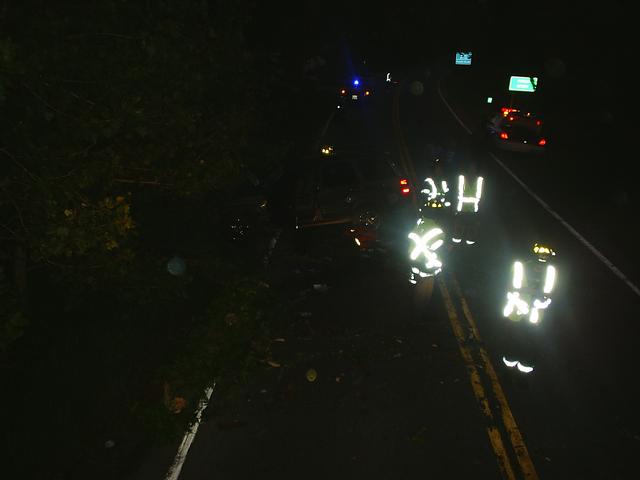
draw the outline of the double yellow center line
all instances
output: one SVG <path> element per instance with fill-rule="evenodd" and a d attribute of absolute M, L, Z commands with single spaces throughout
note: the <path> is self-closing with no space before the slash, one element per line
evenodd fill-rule
<path fill-rule="evenodd" d="M 472 389 L 483 413 L 488 421 L 487 431 L 493 450 L 497 457 L 499 466 L 504 478 L 511 480 L 520 477 L 526 479 L 534 480 L 538 478 L 535 468 L 521 434 L 512 413 L 492 363 L 482 343 L 474 318 L 454 274 L 447 274 L 447 280 L 452 286 L 455 296 L 459 302 L 466 324 L 466 332 L 459 318 L 456 307 L 445 281 L 441 276 L 438 280 L 438 284 L 465 366 L 470 377 Z M 521 475 L 516 476 L 503 441 L 501 431 L 505 432 L 515 455 Z M 484 386 L 486 381 L 490 386 L 490 391 L 497 404 L 499 415 L 495 417 L 488 403 L 487 390 Z M 484 383 L 475 365 L 480 365 L 486 378 Z"/>
<path fill-rule="evenodd" d="M 521 434 L 516 423 L 488 354 L 483 346 L 475 320 L 454 274 L 446 274 L 447 283 L 443 274 L 438 279 L 438 286 L 468 375 L 474 395 L 481 411 L 487 422 L 487 434 L 503 478 L 510 480 L 521 478 L 529 480 L 537 480 L 538 476 Z M 392 113 L 394 130 L 399 147 L 401 164 L 412 180 L 413 203 L 417 210 L 417 199 L 414 191 L 418 186 L 416 173 L 402 134 L 399 111 L 400 88 L 393 100 Z M 487 392 L 491 393 L 497 414 L 492 410 Z M 514 470 L 509 449 L 515 458 L 518 468 Z M 452 287 L 456 302 L 450 293 L 447 284 L 448 282 Z M 460 319 L 458 313 L 461 309 L 464 322 Z M 504 442 L 503 432 L 509 443 Z M 481 366 L 482 376 L 477 366 Z M 458 303 L 459 309 L 455 308 Z M 490 388 L 486 388 L 487 383 Z"/>

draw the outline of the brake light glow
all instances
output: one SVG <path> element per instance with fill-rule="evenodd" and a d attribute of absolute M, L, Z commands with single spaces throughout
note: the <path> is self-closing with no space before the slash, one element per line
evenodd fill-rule
<path fill-rule="evenodd" d="M 539 140 L 538 144 L 539 146 L 543 146 L 546 145 L 546 139 L 543 138 Z"/>
<path fill-rule="evenodd" d="M 346 93 L 346 89 L 341 89 L 340 93 L 343 95 L 347 94 Z"/>
<path fill-rule="evenodd" d="M 509 113 L 513 112 L 517 112 L 519 110 L 512 108 L 503 107 L 502 109 L 501 107 L 502 115 L 506 117 Z"/>
<path fill-rule="evenodd" d="M 536 120 L 536 125 L 539 126 L 543 123 L 539 120 Z"/>
<path fill-rule="evenodd" d="M 500 138 L 505 140 L 508 139 L 508 134 L 505 132 L 501 132 L 500 134 Z"/>
<path fill-rule="evenodd" d="M 402 188 L 401 189 L 401 193 L 404 195 L 408 195 L 410 192 L 411 191 L 408 185 L 408 179 L 403 178 L 401 179 L 400 180 L 400 184 Z"/>

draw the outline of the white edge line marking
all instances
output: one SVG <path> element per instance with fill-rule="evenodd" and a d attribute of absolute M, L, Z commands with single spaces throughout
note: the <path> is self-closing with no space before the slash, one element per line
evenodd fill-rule
<path fill-rule="evenodd" d="M 174 461 L 165 477 L 165 480 L 177 480 L 181 472 L 182 467 L 187 456 L 188 452 L 197 432 L 201 421 L 202 413 L 207 406 L 215 386 L 215 381 L 213 386 L 206 388 L 204 397 L 200 399 L 198 407 L 196 411 L 196 420 L 186 431 L 175 458 Z"/>
<path fill-rule="evenodd" d="M 536 194 L 518 177 L 496 156 L 491 151 L 489 154 L 516 182 L 520 184 L 527 193 L 532 197 L 549 213 L 556 219 L 589 250 L 607 267 L 629 287 L 636 295 L 640 297 L 640 288 L 630 281 L 628 277 L 607 258 L 592 245 L 574 228 L 567 222 L 544 201 Z M 453 110 L 442 94 L 440 87 L 440 83 L 438 83 L 438 92 L 440 97 L 450 112 L 466 132 L 470 135 L 472 134 L 471 130 L 466 126 Z"/>
<path fill-rule="evenodd" d="M 462 121 L 457 115 L 449 104 L 446 100 L 441 91 L 440 84 L 439 80 L 438 82 L 438 87 L 437 85 L 439 95 L 442 100 L 450 112 L 453 116 L 467 133 L 471 136 L 472 132 Z"/>

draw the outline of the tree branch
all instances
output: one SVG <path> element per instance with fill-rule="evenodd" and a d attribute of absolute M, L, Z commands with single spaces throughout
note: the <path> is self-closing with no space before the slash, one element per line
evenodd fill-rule
<path fill-rule="evenodd" d="M 5 187 L 2 187 L 2 189 L 5 193 L 7 197 L 10 201 L 14 207 L 18 216 L 20 223 L 21 224 L 24 231 L 28 238 L 30 236 L 30 232 L 26 225 L 21 211 L 17 204 L 12 197 Z"/>
<path fill-rule="evenodd" d="M 142 37 L 135 37 L 127 35 L 114 33 L 104 32 L 94 32 L 92 33 L 81 33 L 68 35 L 67 38 L 79 38 L 91 36 L 105 36 L 124 39 L 129 40 L 138 40 Z"/>
<path fill-rule="evenodd" d="M 46 107 L 55 112 L 65 117 L 70 118 L 77 120 L 74 117 L 66 113 L 59 110 L 46 101 L 46 100 L 39 95 L 25 83 L 22 83 L 22 86 L 27 90 L 36 98 L 42 102 Z"/>
<path fill-rule="evenodd" d="M 149 181 L 139 180 L 123 179 L 117 178 L 112 180 L 115 182 L 122 183 L 136 184 L 145 185 L 151 185 L 167 187 L 175 187 L 175 185 L 174 184 L 170 184 L 162 183 L 157 181 Z"/>
<path fill-rule="evenodd" d="M 6 225 L 0 222 L 0 227 L 4 228 L 7 231 L 12 235 L 11 239 L 14 240 L 18 240 L 22 241 L 24 239 L 23 238 L 19 236 L 19 235 Z"/>
<path fill-rule="evenodd" d="M 2 153 L 8 157 L 17 165 L 21 168 L 35 181 L 39 180 L 39 177 L 38 177 L 29 170 L 20 162 L 12 155 L 6 150 L 2 148 L 0 148 L 0 153 Z"/>

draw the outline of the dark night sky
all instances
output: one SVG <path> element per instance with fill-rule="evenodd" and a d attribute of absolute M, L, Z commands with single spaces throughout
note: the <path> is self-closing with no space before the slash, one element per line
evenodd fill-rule
<path fill-rule="evenodd" d="M 519 58 L 523 61 L 542 62 L 548 58 L 559 57 L 581 69 L 608 64 L 612 55 L 622 55 L 623 49 L 631 48 L 625 37 L 628 29 L 624 26 L 627 16 L 616 0 L 604 3 L 543 1 L 527 2 L 488 0 L 449 0 L 436 2 L 407 2 L 397 1 L 382 3 L 350 2 L 297 2 L 295 8 L 275 2 L 263 3 L 258 17 L 261 28 L 260 41 L 298 56 L 311 55 L 324 51 L 336 51 L 336 46 L 341 44 L 356 52 L 383 57 L 385 61 L 400 59 L 404 62 L 421 61 L 460 48 L 469 48 L 499 63 L 509 59 Z"/>
<path fill-rule="evenodd" d="M 397 0 L 384 3 L 297 1 L 295 9 L 275 2 L 263 3 L 255 25 L 260 27 L 260 44 L 282 52 L 293 70 L 298 69 L 305 59 L 317 55 L 323 56 L 338 75 L 344 75 L 346 62 L 366 58 L 372 69 L 391 70 L 428 65 L 435 61 L 452 58 L 456 49 L 473 51 L 475 68 L 482 68 L 499 81 L 507 74 L 518 75 L 536 74 L 542 77 L 552 100 L 551 89 L 555 89 L 554 97 L 567 102 L 569 108 L 594 108 L 612 111 L 625 102 L 619 87 L 623 77 L 629 73 L 632 43 L 629 39 L 633 30 L 630 25 L 633 16 L 622 7 L 619 0 L 603 2 L 553 1 L 520 2 L 513 0 L 457 0 L 414 2 Z"/>

